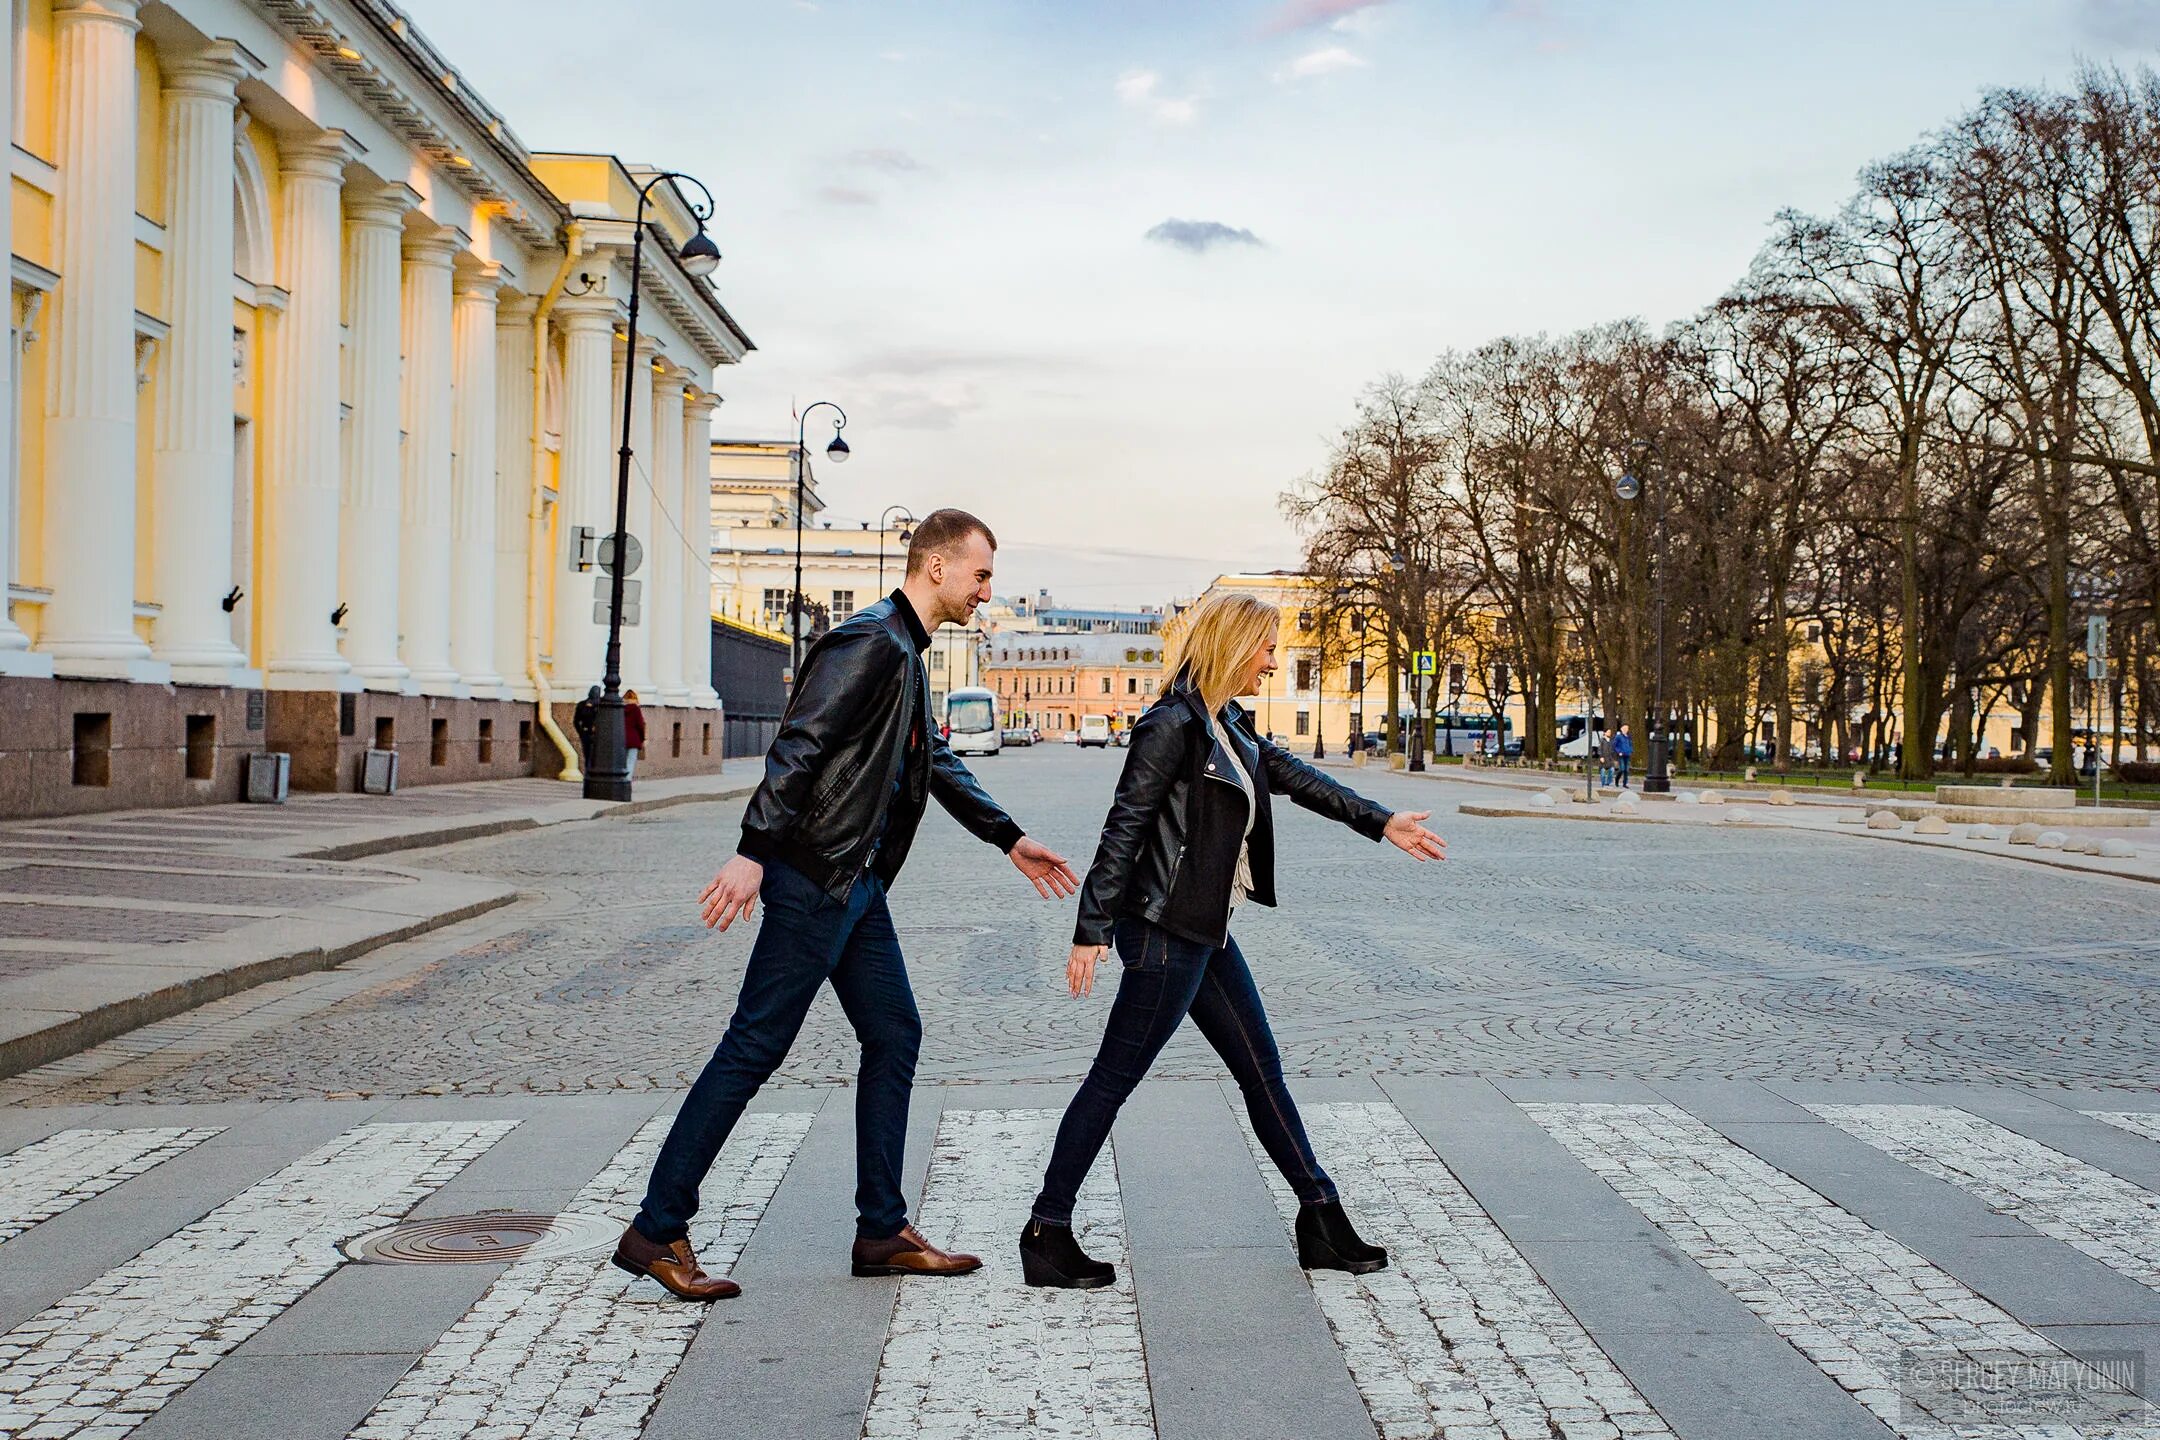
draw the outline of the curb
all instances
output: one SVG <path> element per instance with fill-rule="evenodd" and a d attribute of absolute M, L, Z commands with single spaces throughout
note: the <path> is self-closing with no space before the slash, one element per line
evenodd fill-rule
<path fill-rule="evenodd" d="M 372 951 L 469 920 L 511 904 L 520 897 L 517 891 L 505 887 L 500 893 L 482 897 L 328 947 L 313 946 L 198 975 L 176 983 L 88 1009 L 69 1020 L 0 1042 L 0 1078 L 5 1078 L 76 1053 L 136 1029 L 268 982 L 335 967 Z M 322 916 L 301 912 L 272 923 L 307 923 Z M 230 936 L 209 943 L 230 944 Z"/>
<path fill-rule="evenodd" d="M 336 861 L 357 859 L 393 853 L 437 848 L 470 840 L 583 821 L 621 819 L 687 805 L 735 799 L 753 793 L 758 782 L 746 781 L 720 789 L 679 794 L 589 808 L 583 801 L 561 802 L 565 813 L 540 816 L 528 814 L 507 815 L 432 828 L 363 837 L 290 854 L 290 859 Z"/>

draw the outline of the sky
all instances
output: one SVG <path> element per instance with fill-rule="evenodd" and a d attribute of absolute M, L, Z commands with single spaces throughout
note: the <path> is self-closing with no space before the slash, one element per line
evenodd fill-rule
<path fill-rule="evenodd" d="M 1127 606 L 1195 594 L 1219 571 L 1295 566 L 1300 548 L 1277 497 L 1321 465 L 1367 383 L 1506 333 L 1555 333 L 1631 316 L 1658 327 L 1695 312 L 1741 275 L 1781 207 L 1833 211 L 1864 164 L 1914 144 L 1995 86 L 2068 84 L 2081 63 L 2151 64 L 2160 41 L 2159 0 L 1098 0 L 401 0 L 417 24 L 533 150 L 601 151 L 698 176 L 716 195 L 721 298 L 759 348 L 717 376 L 722 437 L 791 436 L 793 407 L 831 399 L 847 410 L 851 462 L 819 471 L 829 516 L 872 517 L 889 504 L 972 509 L 999 534 L 998 591 L 1050 590 L 1064 604 Z"/>

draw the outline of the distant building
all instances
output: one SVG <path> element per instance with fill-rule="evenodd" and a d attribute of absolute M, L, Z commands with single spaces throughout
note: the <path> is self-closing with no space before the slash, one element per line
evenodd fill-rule
<path fill-rule="evenodd" d="M 1132 723 L 1154 700 L 1162 685 L 1163 652 L 1154 636 L 1110 633 L 1054 634 L 1047 632 L 999 632 L 984 642 L 983 682 L 999 696 L 1000 709 L 1009 725 L 1035 725 L 1049 738 L 1074 734 L 1083 715 L 1105 715 L 1118 730 Z"/>
<path fill-rule="evenodd" d="M 797 444 L 795 440 L 716 439 L 711 444 L 712 607 L 718 617 L 785 639 L 795 578 Z M 803 596 L 811 639 L 897 588 L 904 579 L 909 530 L 905 521 L 880 529 L 877 521 L 830 515 L 819 492 L 815 462 L 805 455 L 802 492 Z M 926 657 L 933 706 L 940 709 L 949 689 L 981 684 L 977 647 L 986 624 L 980 616 L 967 627 L 944 626 Z"/>

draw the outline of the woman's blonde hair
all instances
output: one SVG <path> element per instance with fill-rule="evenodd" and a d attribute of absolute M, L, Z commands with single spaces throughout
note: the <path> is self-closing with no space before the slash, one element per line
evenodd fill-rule
<path fill-rule="evenodd" d="M 1247 594 L 1223 593 L 1202 601 L 1195 609 L 1174 654 L 1170 673 L 1190 680 L 1211 712 L 1237 696 L 1244 678 L 1242 672 L 1262 644 L 1277 633 L 1281 619 L 1275 605 Z"/>

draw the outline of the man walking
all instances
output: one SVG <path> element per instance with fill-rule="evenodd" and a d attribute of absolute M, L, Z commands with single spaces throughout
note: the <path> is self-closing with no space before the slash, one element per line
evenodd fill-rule
<path fill-rule="evenodd" d="M 942 508 L 916 526 L 902 587 L 831 630 L 807 655 L 743 823 L 738 850 L 699 897 L 705 922 L 725 930 L 763 899 L 768 912 L 748 960 L 735 1012 L 718 1047 L 681 1107 L 655 1164 L 641 1209 L 620 1240 L 613 1263 L 688 1300 L 716 1300 L 740 1293 L 735 1282 L 703 1272 L 686 1236 L 703 1180 L 747 1103 L 786 1056 L 820 987 L 829 980 L 863 1047 L 856 1097 L 858 1232 L 851 1258 L 854 1275 L 958 1275 L 980 1267 L 975 1257 L 941 1251 L 909 1224 L 900 1175 L 921 1025 L 886 899 L 931 795 L 976 837 L 999 847 L 1045 899 L 1075 894 L 1078 881 L 1065 859 L 1024 835 L 949 750 L 931 716 L 922 654 L 938 626 L 967 620 L 989 596 L 996 540 L 984 522 L 962 511 Z"/>
<path fill-rule="evenodd" d="M 1623 723 L 1612 741 L 1616 767 L 1617 786 L 1624 791 L 1629 788 L 1629 775 L 1633 748 L 1628 725 Z"/>

